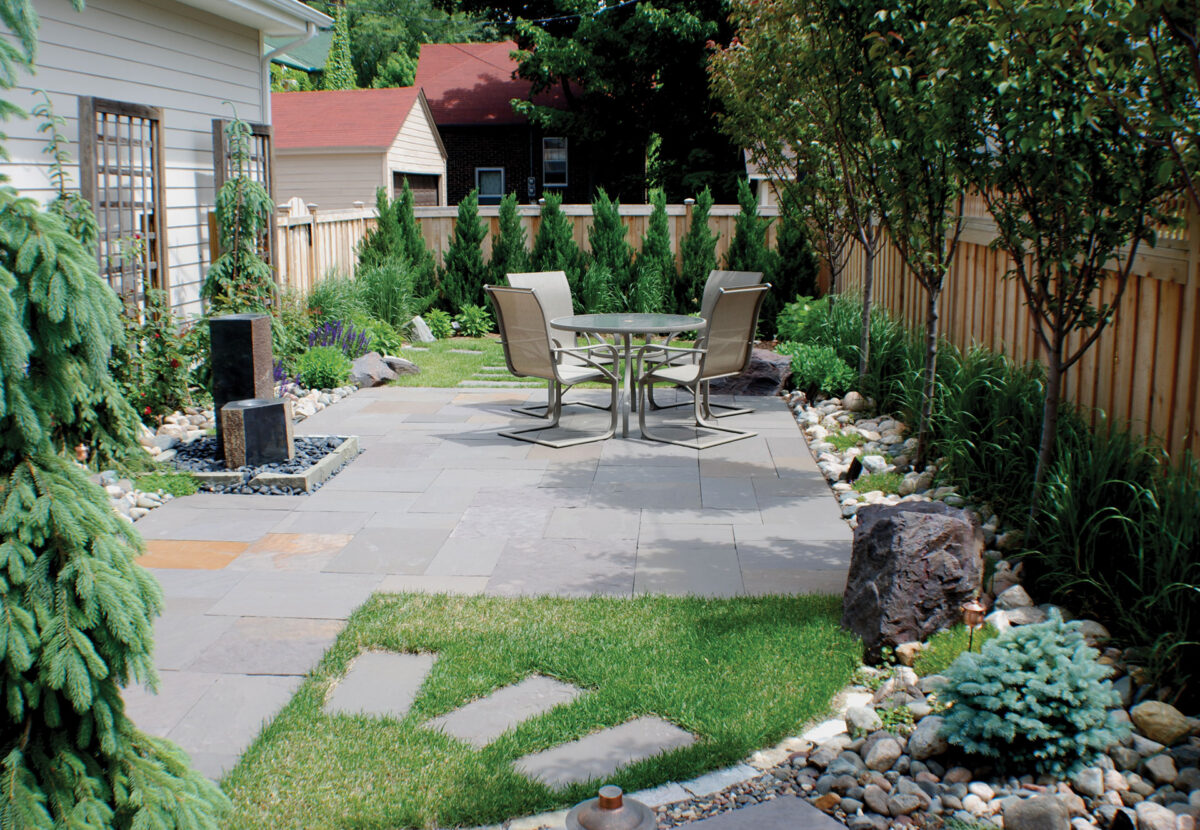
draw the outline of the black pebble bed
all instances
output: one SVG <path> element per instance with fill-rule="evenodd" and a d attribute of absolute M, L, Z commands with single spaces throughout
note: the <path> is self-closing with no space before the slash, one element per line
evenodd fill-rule
<path fill-rule="evenodd" d="M 231 470 L 225 467 L 223 457 L 217 453 L 217 443 L 215 437 L 206 437 L 178 447 L 173 463 L 178 470 L 192 472 L 237 472 L 242 474 L 242 483 L 223 485 L 200 484 L 200 491 L 205 492 L 236 494 L 299 495 L 317 490 L 344 469 L 353 458 L 337 467 L 328 478 L 308 491 L 299 488 L 272 486 L 250 485 L 250 480 L 262 473 L 298 474 L 307 470 L 340 446 L 346 437 L 298 437 L 294 439 L 294 457 L 288 460 L 254 467 L 245 466 Z"/>

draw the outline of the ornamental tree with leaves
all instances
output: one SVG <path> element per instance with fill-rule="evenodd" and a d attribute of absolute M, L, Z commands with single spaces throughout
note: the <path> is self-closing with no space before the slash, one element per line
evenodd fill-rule
<path fill-rule="evenodd" d="M 632 277 L 633 249 L 626 239 L 628 230 L 621 218 L 619 200 L 611 200 L 601 187 L 592 203 L 593 223 L 587 232 L 593 260 L 601 266 L 615 290 L 622 293 L 628 290 Z"/>
<path fill-rule="evenodd" d="M 847 67 L 867 90 L 877 129 L 870 144 L 878 173 L 865 181 L 908 272 L 925 293 L 925 352 L 915 465 L 923 468 L 931 445 L 931 423 L 936 387 L 936 370 L 940 330 L 940 296 L 962 234 L 965 181 L 954 161 L 960 148 L 978 139 L 973 119 L 969 70 L 945 60 L 948 29 L 964 8 L 960 0 L 885 0 L 882 7 L 877 3 L 855 2 L 836 7 L 832 21 L 847 44 L 857 44 L 859 60 Z"/>
<path fill-rule="evenodd" d="M 441 279 L 442 296 L 451 309 L 460 309 L 468 305 L 483 305 L 485 299 L 483 287 L 487 279 L 487 268 L 483 260 L 482 244 L 487 235 L 487 226 L 478 216 L 478 191 L 473 189 L 459 204 L 454 232 L 445 256 Z"/>
<path fill-rule="evenodd" d="M 720 131 L 712 115 L 721 106 L 709 93 L 705 68 L 708 41 L 725 42 L 729 36 L 727 0 L 678 0 L 600 5 L 584 0 L 556 0 L 552 3 L 520 3 L 498 4 L 516 20 L 516 39 L 521 48 L 519 75 L 533 83 L 533 92 L 560 91 L 565 106 L 518 101 L 513 105 L 549 135 L 569 135 L 573 147 L 585 147 L 606 160 L 602 183 L 613 197 L 639 204 L 645 197 L 647 152 L 657 134 L 657 182 L 674 202 L 709 185 L 721 200 L 732 197 L 737 177 L 744 171 L 740 150 Z M 537 22 L 545 17 L 559 17 L 554 22 Z"/>
<path fill-rule="evenodd" d="M 870 355 L 869 324 L 873 295 L 874 264 L 882 243 L 884 229 L 868 181 L 881 173 L 875 116 L 870 103 L 871 90 L 860 82 L 862 59 L 860 43 L 845 35 L 838 17 L 840 3 L 789 0 L 733 0 L 733 15 L 739 41 L 714 55 L 710 65 L 714 88 L 726 105 L 723 127 L 750 151 L 757 164 L 783 186 L 799 219 L 812 227 L 811 240 L 830 274 L 831 290 L 837 291 L 854 242 L 863 252 L 862 324 L 859 351 L 859 375 L 866 376 Z"/>
<path fill-rule="evenodd" d="M 339 5 L 334 12 L 334 23 L 332 40 L 324 68 L 321 85 L 322 90 L 348 90 L 357 88 L 357 79 L 352 60 L 351 53 L 347 11 L 344 6 Z"/>
<path fill-rule="evenodd" d="M 541 213 L 541 221 L 531 255 L 531 264 L 535 271 L 565 271 L 574 296 L 579 295 L 583 255 L 574 240 L 572 223 L 561 210 L 562 197 L 552 192 L 545 192 Z"/>
<path fill-rule="evenodd" d="M 502 198 L 499 209 L 498 232 L 493 241 L 491 258 L 489 264 L 492 284 L 507 285 L 506 275 L 510 273 L 525 273 L 529 267 L 529 252 L 526 245 L 526 232 L 521 221 L 516 193 L 508 193 Z"/>
<path fill-rule="evenodd" d="M 681 265 L 680 282 L 684 289 L 684 294 L 677 306 L 682 313 L 693 314 L 699 311 L 704 289 L 710 272 L 716 268 L 716 247 L 719 235 L 714 233 L 709 224 L 709 215 L 714 202 L 710 188 L 706 188 L 697 195 L 689 226 L 681 241 Z"/>
<path fill-rule="evenodd" d="M 945 62 L 959 66 L 979 84 L 973 95 L 982 136 L 962 148 L 962 169 L 996 223 L 998 235 L 993 245 L 1009 254 L 1009 275 L 1020 285 L 1047 368 L 1042 428 L 1031 509 L 1036 510 L 1040 488 L 1053 457 L 1065 373 L 1090 349 L 1114 317 L 1130 277 L 1140 242 L 1154 243 L 1154 227 L 1163 220 L 1161 204 L 1177 187 L 1168 124 L 1147 139 L 1148 123 L 1134 131 L 1118 109 L 1098 105 L 1091 82 L 1095 73 L 1103 74 L 1112 100 L 1142 96 L 1150 69 L 1137 51 L 1106 49 L 1124 1 L 976 0 L 952 29 L 955 39 Z M 1115 286 L 1110 301 L 1098 302 L 1100 285 L 1110 278 Z"/>
<path fill-rule="evenodd" d="M 217 193 L 216 212 L 220 253 L 208 271 L 200 294 L 209 302 L 211 310 L 218 312 L 266 310 L 274 298 L 276 287 L 271 268 L 261 257 L 260 240 L 263 234 L 270 232 L 274 206 L 266 189 L 249 175 L 251 133 L 248 124 L 235 116 L 224 129 L 229 149 L 232 174 Z"/>
<path fill-rule="evenodd" d="M 188 768 L 186 757 L 168 741 L 139 733 L 126 714 L 120 688 L 132 682 L 154 682 L 151 620 L 161 609 L 161 594 L 151 575 L 134 562 L 143 549 L 134 527 L 114 512 L 104 491 L 64 451 L 80 439 L 81 413 L 89 412 L 110 435 L 128 437 L 133 414 L 115 389 L 107 367 L 110 348 L 121 334 L 121 302 L 99 276 L 96 259 L 68 230 L 63 219 L 6 186 L 0 188 L 0 604 L 0 681 L 5 723 L 0 740 L 0 826 L 32 830 L 132 828 L 220 828 L 229 803 L 215 786 Z M 36 47 L 36 18 L 28 0 L 0 0 L 0 17 L 12 35 L 0 51 L 0 88 L 11 89 L 19 69 L 31 69 Z M 102 408 L 96 407 L 96 394 L 110 396 Z"/>

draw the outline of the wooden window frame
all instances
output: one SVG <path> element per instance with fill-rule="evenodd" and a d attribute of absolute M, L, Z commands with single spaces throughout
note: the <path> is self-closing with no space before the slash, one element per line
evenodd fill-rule
<path fill-rule="evenodd" d="M 152 180 L 148 189 L 143 190 L 142 197 L 149 197 L 152 210 L 148 215 L 154 218 L 154 228 L 134 227 L 135 222 L 130 222 L 129 233 L 154 233 L 154 244 L 146 247 L 141 273 L 150 272 L 150 288 L 170 291 L 167 207 L 165 181 L 165 124 L 163 108 L 80 95 L 78 102 L 80 193 L 91 204 L 101 230 L 101 239 L 97 254 L 102 274 L 128 306 L 137 307 L 143 298 L 143 285 L 129 285 L 125 268 L 121 269 L 121 286 L 111 284 L 111 235 L 109 204 L 100 205 L 101 196 L 108 193 L 107 184 L 102 195 L 99 178 L 101 174 L 110 175 L 112 170 L 106 154 L 110 145 L 106 123 L 103 133 L 98 134 L 97 121 L 98 116 L 111 116 L 115 118 L 113 138 L 120 146 L 120 118 L 141 119 L 149 122 L 149 164 L 144 161 L 138 170 L 148 170 Z M 124 231 L 121 219 L 121 186 L 117 184 L 117 233 Z M 119 156 L 115 161 L 118 179 L 122 176 Z M 133 145 L 132 124 L 125 139 Z M 131 183 L 130 203 L 132 208 L 135 194 Z M 98 149 L 104 157 L 98 159 Z"/>

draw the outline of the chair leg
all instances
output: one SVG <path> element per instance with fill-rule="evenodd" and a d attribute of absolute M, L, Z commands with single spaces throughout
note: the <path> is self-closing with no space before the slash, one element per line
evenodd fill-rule
<path fill-rule="evenodd" d="M 551 381 L 550 397 L 552 404 L 547 407 L 549 413 L 546 418 L 547 423 L 519 430 L 501 431 L 497 434 L 512 439 L 554 448 L 564 448 L 608 439 L 615 435 L 618 414 L 617 399 L 617 385 L 614 381 L 611 408 L 611 418 L 609 430 L 603 434 L 559 441 L 554 441 L 532 437 L 528 433 L 536 433 L 559 426 L 563 402 L 563 391 L 560 385 Z M 587 404 L 591 407 L 604 410 L 603 406 Z"/>
<path fill-rule="evenodd" d="M 520 414 L 538 418 L 546 418 L 550 416 L 555 389 L 554 381 L 547 381 L 547 404 L 542 406 L 513 407 L 510 411 Z M 572 406 L 581 406 L 605 411 L 605 406 L 582 401 L 569 402 L 563 401 L 561 405 Z"/>
<path fill-rule="evenodd" d="M 703 429 L 726 434 L 707 441 L 698 440 L 688 441 L 672 439 L 657 435 L 647 429 L 645 416 L 646 410 L 645 406 L 639 409 L 639 428 L 643 437 L 649 440 L 700 450 L 755 436 L 757 432 L 738 430 L 721 426 L 716 420 L 705 416 L 704 396 L 699 389 L 693 389 L 694 401 L 694 414 L 696 425 Z M 646 388 L 654 385 L 647 380 L 641 380 L 638 391 L 644 405 L 649 393 Z"/>
<path fill-rule="evenodd" d="M 755 410 L 751 408 L 739 407 L 712 403 L 710 391 L 710 381 L 705 381 L 703 385 L 703 393 L 705 413 L 710 418 L 720 418 L 748 414 L 752 414 Z M 721 409 L 726 411 L 719 413 L 714 413 L 712 409 Z"/>

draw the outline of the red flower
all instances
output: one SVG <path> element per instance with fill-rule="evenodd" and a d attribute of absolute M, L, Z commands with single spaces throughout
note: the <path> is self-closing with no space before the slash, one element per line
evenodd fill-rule
<path fill-rule="evenodd" d="M 149 417 L 152 413 L 152 410 L 150 406 L 146 406 L 144 410 L 144 414 Z"/>
<path fill-rule="evenodd" d="M 172 368 L 178 368 L 180 365 L 180 360 L 172 358 L 170 364 Z"/>

